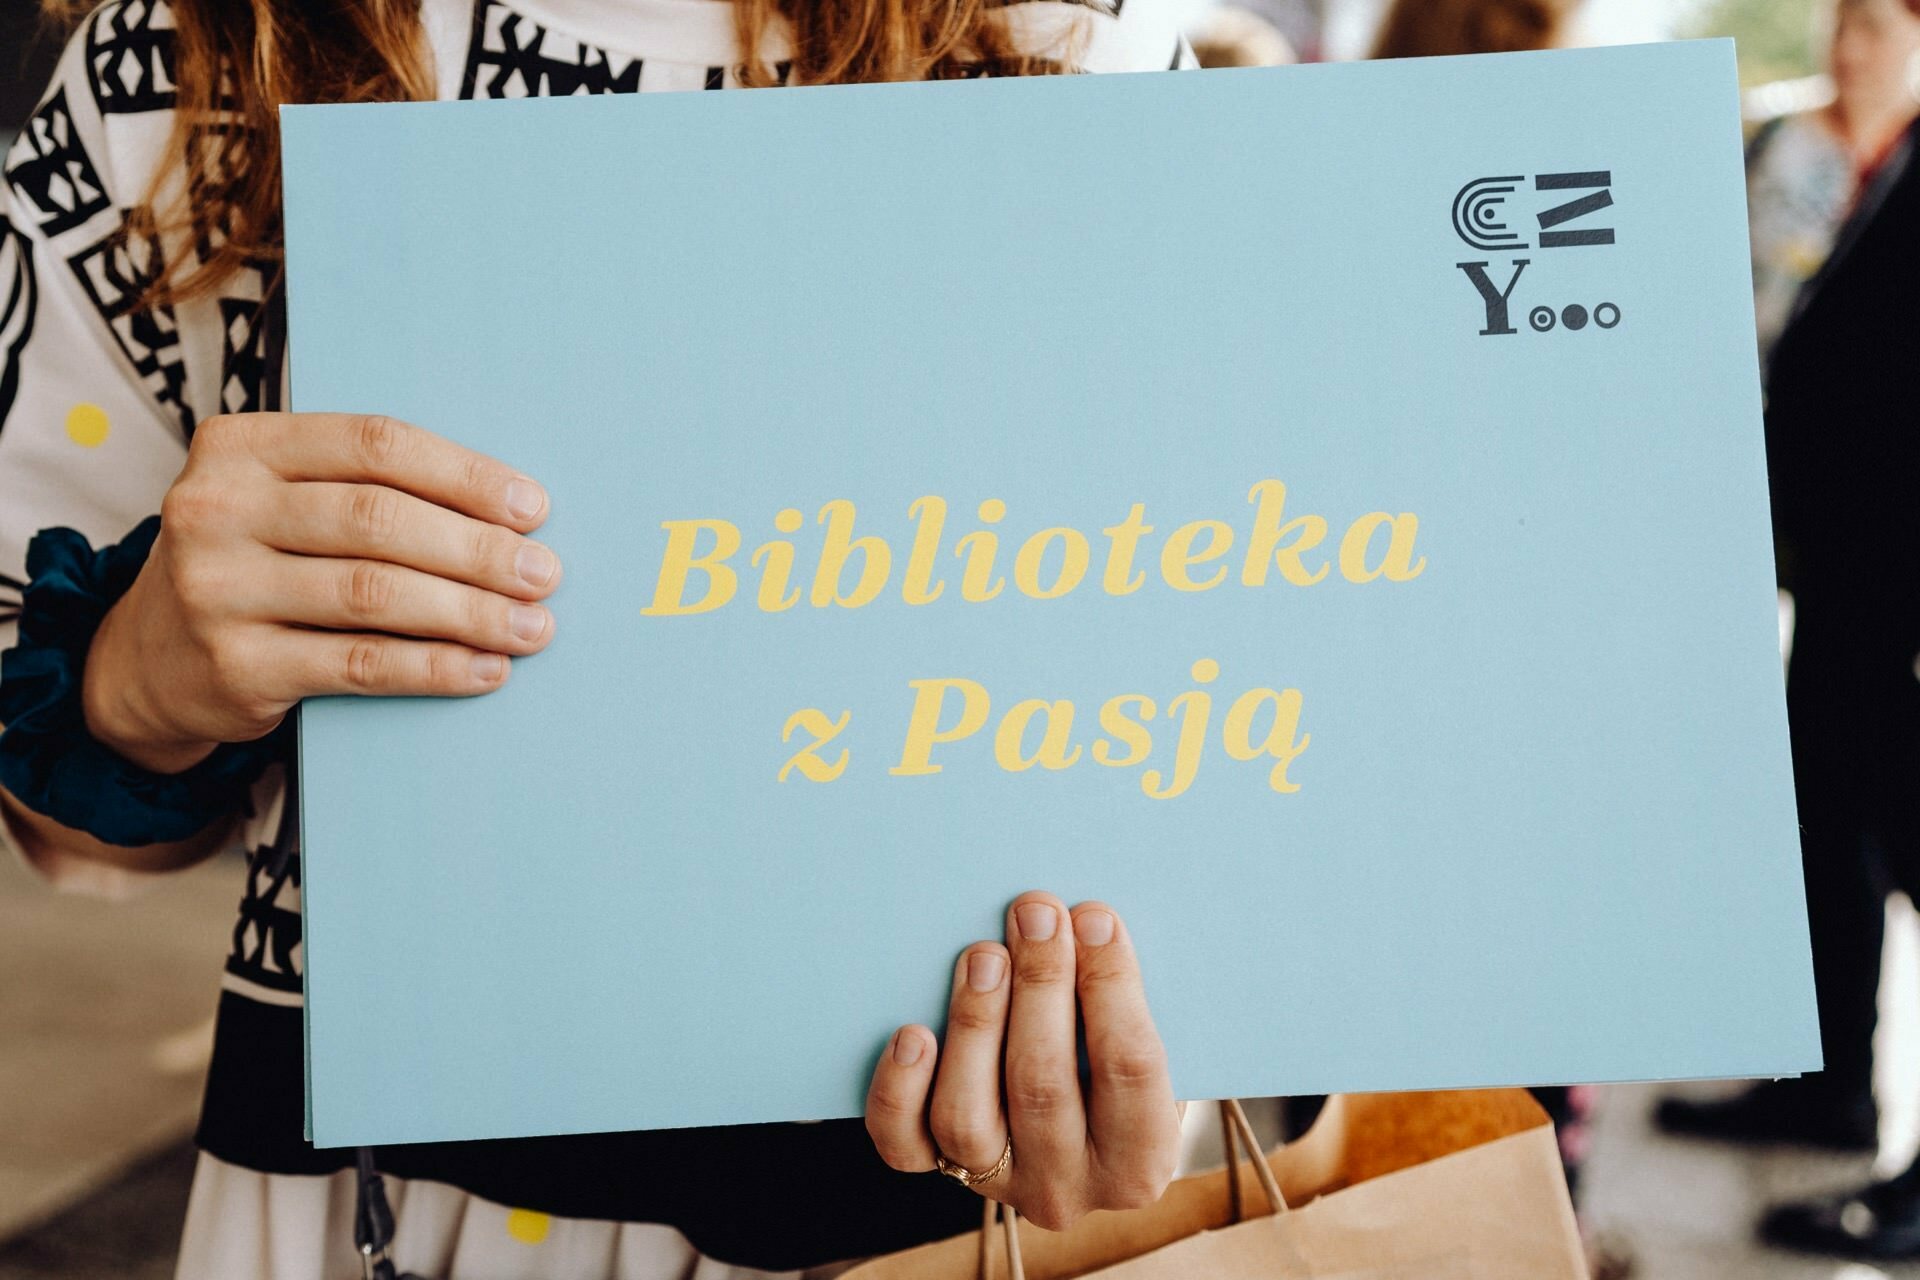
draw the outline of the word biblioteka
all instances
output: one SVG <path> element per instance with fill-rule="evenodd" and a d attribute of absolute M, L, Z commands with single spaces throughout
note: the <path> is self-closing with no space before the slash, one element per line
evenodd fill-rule
<path fill-rule="evenodd" d="M 1139 768 L 1139 790 L 1150 799 L 1172 799 L 1192 788 L 1209 740 L 1220 663 L 1204 656 L 1190 665 L 1194 688 L 1171 698 L 1164 708 L 1171 759 L 1157 760 L 1153 723 L 1163 708 L 1144 692 L 1110 696 L 1094 714 L 1097 736 L 1076 733 L 1077 707 L 1071 700 L 1027 696 L 1003 711 L 990 737 L 992 763 L 1007 773 L 1069 769 L 1085 760 L 1109 768 Z M 1242 586 L 1264 587 L 1273 575 L 1300 588 L 1321 583 L 1336 570 L 1348 583 L 1407 583 L 1423 575 L 1428 561 L 1416 551 L 1417 515 L 1370 511 L 1350 520 L 1336 540 L 1326 517 L 1311 513 L 1285 517 L 1286 488 L 1276 479 L 1262 479 L 1246 495 L 1253 509 L 1237 568 Z M 795 581 L 799 550 L 792 538 L 768 539 L 751 552 L 746 563 L 760 573 L 754 597 L 761 612 L 778 613 L 797 607 L 859 609 L 877 600 L 894 580 L 895 548 L 880 534 L 856 534 L 857 509 L 851 500 L 835 499 L 818 508 L 817 522 L 824 530 L 806 591 Z M 1109 595 L 1127 596 L 1144 588 L 1150 573 L 1137 562 L 1157 559 L 1159 580 L 1178 593 L 1204 592 L 1223 585 L 1232 572 L 1237 530 L 1223 519 L 1199 519 L 1172 528 L 1155 552 L 1144 549 L 1156 527 L 1146 521 L 1144 504 L 1134 502 L 1123 521 L 1098 531 L 1107 540 L 1098 586 Z M 743 542 L 740 526 L 722 518 L 664 520 L 667 540 L 648 617 L 696 616 L 724 608 L 739 595 L 742 571 L 734 564 Z M 992 716 L 994 698 L 979 681 L 959 676 L 914 679 L 900 753 L 886 773 L 897 778 L 939 775 L 963 750 L 956 745 L 981 736 Z M 1217 737 L 1228 758 L 1267 762 L 1267 786 L 1281 795 L 1299 791 L 1288 770 L 1311 742 L 1300 730 L 1302 691 L 1254 686 L 1227 701 Z M 1079 588 L 1093 570 L 1094 539 L 1077 528 L 1056 525 L 1033 532 L 1014 551 L 1010 576 L 1017 592 L 1041 601 L 1059 598 Z M 852 748 L 834 744 L 852 722 L 853 711 L 804 707 L 787 716 L 779 735 L 790 751 L 775 779 L 833 783 L 850 768 Z M 939 568 L 949 512 L 946 499 L 928 494 L 909 504 L 914 529 L 897 589 L 909 606 L 934 605 L 948 590 Z M 972 604 L 993 600 L 1007 587 L 997 526 L 1008 514 L 1005 502 L 989 498 L 976 508 L 980 526 L 955 540 L 952 553 L 961 563 L 956 596 Z M 778 533 L 796 535 L 805 523 L 802 510 L 789 506 L 773 517 Z"/>
<path fill-rule="evenodd" d="M 1335 543 L 1329 543 L 1330 523 L 1318 513 L 1285 518 L 1286 487 L 1276 479 L 1254 483 L 1247 496 L 1254 512 L 1240 559 L 1239 581 L 1246 587 L 1265 586 L 1274 570 L 1291 585 L 1306 587 L 1326 579 L 1335 567 L 1347 582 L 1408 582 L 1424 572 L 1426 559 L 1416 555 L 1417 516 L 1373 511 L 1351 520 Z M 894 578 L 895 548 L 879 534 L 855 535 L 857 509 L 851 500 L 835 499 L 820 507 L 816 521 L 825 529 L 807 591 L 794 582 L 798 549 L 792 538 L 773 538 L 753 549 L 747 563 L 760 574 L 755 598 L 762 612 L 779 613 L 805 602 L 815 608 L 862 608 L 880 597 Z M 650 618 L 706 614 L 732 603 L 739 591 L 741 572 L 734 563 L 743 543 L 739 526 L 723 518 L 663 520 L 667 537 L 652 602 L 641 611 Z M 1093 563 L 1093 539 L 1079 529 L 1053 525 L 1030 534 L 1012 556 L 1011 578 L 1019 593 L 1043 601 L 1065 596 L 1085 582 Z M 1226 520 L 1199 519 L 1172 528 L 1155 555 L 1160 581 L 1178 592 L 1202 592 L 1222 585 L 1229 576 L 1237 532 Z M 950 510 L 945 498 L 929 494 L 909 504 L 914 530 L 899 580 L 900 597 L 911 607 L 939 602 L 949 585 L 938 568 Z M 1001 536 L 994 528 L 1007 516 L 1006 503 L 990 497 L 975 512 L 982 527 L 958 537 L 952 552 L 961 563 L 957 595 L 964 602 L 983 603 L 1003 594 L 1008 579 L 1000 567 Z M 1098 531 L 1108 541 L 1098 586 L 1109 595 L 1128 596 L 1144 587 L 1149 573 L 1136 565 L 1155 526 L 1146 522 L 1144 504 L 1134 503 L 1123 521 Z M 772 521 L 779 534 L 797 534 L 806 520 L 800 508 L 786 507 Z"/>

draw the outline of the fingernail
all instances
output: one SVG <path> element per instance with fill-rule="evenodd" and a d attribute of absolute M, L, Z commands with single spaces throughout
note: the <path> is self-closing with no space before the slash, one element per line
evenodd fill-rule
<path fill-rule="evenodd" d="M 1096 909 L 1083 912 L 1075 918 L 1075 933 L 1080 943 L 1090 946 L 1102 946 L 1112 941 L 1115 931 L 1115 920 L 1112 914 L 1106 911 Z"/>
<path fill-rule="evenodd" d="M 893 1058 L 898 1066 L 912 1066 L 920 1060 L 924 1051 L 924 1045 L 920 1036 L 912 1032 L 902 1030 L 896 1034 L 893 1051 Z"/>
<path fill-rule="evenodd" d="M 510 482 L 506 494 L 506 504 L 511 514 L 520 519 L 530 519 L 539 515 L 545 504 L 544 494 L 540 486 L 529 478 L 519 477 Z"/>
<path fill-rule="evenodd" d="M 1057 913 L 1051 905 L 1038 902 L 1022 904 L 1015 912 L 1017 928 L 1022 938 L 1029 941 L 1049 941 L 1055 934 L 1057 926 Z"/>
<path fill-rule="evenodd" d="M 505 656 L 496 654 L 476 654 L 471 661 L 471 668 L 474 678 L 484 683 L 492 683 L 504 677 L 506 673 L 508 660 Z"/>
<path fill-rule="evenodd" d="M 558 567 L 557 558 L 551 550 L 538 543 L 529 542 L 522 545 L 516 556 L 516 571 L 523 580 L 533 587 L 545 587 L 552 579 Z"/>
<path fill-rule="evenodd" d="M 980 951 L 970 954 L 967 967 L 967 983 L 973 991 L 981 993 L 992 992 L 998 988 L 1004 973 L 1005 965 L 1004 957 L 994 951 Z"/>
<path fill-rule="evenodd" d="M 510 629 L 516 638 L 526 641 L 538 640 L 544 633 L 547 626 L 547 611 L 537 606 L 517 605 L 510 610 L 509 621 Z"/>

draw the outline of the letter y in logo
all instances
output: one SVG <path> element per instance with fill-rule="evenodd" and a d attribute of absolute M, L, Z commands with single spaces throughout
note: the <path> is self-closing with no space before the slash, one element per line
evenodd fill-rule
<path fill-rule="evenodd" d="M 1456 264 L 1468 277 L 1480 295 L 1486 309 L 1486 326 L 1480 332 L 1482 336 L 1514 334 L 1516 330 L 1509 324 L 1508 300 L 1530 259 L 1514 259 L 1512 273 L 1504 290 L 1496 290 L 1486 271 L 1487 262 L 1468 262 Z"/>

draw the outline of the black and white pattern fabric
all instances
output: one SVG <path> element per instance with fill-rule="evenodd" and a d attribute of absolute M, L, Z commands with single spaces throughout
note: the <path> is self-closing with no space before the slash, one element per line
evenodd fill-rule
<path fill-rule="evenodd" d="M 22 128 L 13 155 L 6 168 L 6 179 L 37 221 L 36 230 L 53 237 L 79 226 L 111 206 L 104 184 L 94 168 L 69 109 L 66 90 L 60 87 L 48 98 Z"/>
<path fill-rule="evenodd" d="M 297 907 L 301 861 L 278 841 L 249 850 L 247 877 L 226 968 L 229 988 L 262 1003 L 299 1007 L 303 988 L 302 947 L 302 918 Z"/>
<path fill-rule="evenodd" d="M 89 302 L 114 339 L 149 397 L 178 423 L 184 436 L 191 434 L 196 418 L 186 399 L 186 375 L 178 323 L 173 306 L 144 304 L 145 293 L 160 279 L 163 249 L 159 233 L 144 225 L 136 210 L 106 235 L 68 260 Z"/>
<path fill-rule="evenodd" d="M 175 101 L 175 33 L 171 11 L 159 0 L 126 0 L 101 7 L 89 24 L 86 37 L 86 67 L 94 102 L 102 113 L 137 113 L 172 109 Z"/>
<path fill-rule="evenodd" d="M 66 49 L 42 102 L 5 157 L 0 199 L 0 649 L 13 643 L 28 540 L 41 528 L 69 525 L 99 544 L 116 540 L 153 511 L 181 468 L 196 424 L 216 415 L 283 408 L 288 341 L 274 263 L 254 262 L 210 295 L 152 307 L 144 295 L 165 264 L 205 260 L 232 230 L 214 217 L 179 232 L 156 229 L 144 206 L 153 187 L 177 192 L 181 174 L 160 171 L 175 124 L 177 28 L 164 0 L 110 0 L 92 13 Z M 783 1274 L 966 1230 L 978 1222 L 977 1199 L 944 1179 L 894 1174 L 878 1162 L 858 1121 L 418 1146 L 380 1152 L 400 1218 L 396 1259 L 403 1269 L 447 1280 L 473 1275 L 548 1280 L 734 1280 Z M 179 1276 L 193 1280 L 325 1280 L 361 1273 L 345 1224 L 353 1196 L 350 1152 L 316 1150 L 303 1139 L 301 861 L 286 771 L 276 766 L 256 785 L 241 839 L 249 855 L 225 971 L 218 1029 L 199 1136 L 203 1152 L 181 1247 Z M 741 57 L 727 0 L 422 0 L 421 19 L 442 96 L 487 98 L 739 88 Z M 1021 49 L 1070 59 L 1089 72 L 1195 67 L 1166 0 L 1017 0 L 994 11 Z M 114 892 L 118 882 L 96 864 L 41 864 L 35 870 L 68 884 Z M 232 118 L 193 121 L 188 148 L 245 147 Z M 776 21 L 756 55 L 784 84 L 791 70 L 790 34 Z M 192 196 L 204 211 L 225 176 L 214 172 Z M 430 1034 L 430 1028 L 395 1027 L 395 1036 Z"/>
<path fill-rule="evenodd" d="M 32 336 L 37 306 L 37 287 L 32 247 L 24 236 L 16 235 L 8 218 L 0 213 L 0 430 L 3 430 L 18 391 L 24 348 Z"/>
<path fill-rule="evenodd" d="M 504 4 L 489 0 L 477 0 L 473 7 L 473 24 L 460 91 L 460 98 L 507 98 L 638 92 L 642 59 L 625 57 L 539 25 Z"/>

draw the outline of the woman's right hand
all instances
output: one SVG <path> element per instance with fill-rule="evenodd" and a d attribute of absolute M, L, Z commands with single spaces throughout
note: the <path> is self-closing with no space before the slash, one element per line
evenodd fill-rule
<path fill-rule="evenodd" d="M 545 520 L 550 502 L 540 485 L 506 465 L 412 426 L 378 416 L 261 413 L 214 417 L 198 427 L 183 471 L 162 502 L 162 529 L 142 573 L 100 626 L 86 663 L 84 701 L 90 732 L 132 762 L 163 773 L 188 769 L 223 743 L 252 740 L 270 732 L 300 698 L 325 694 L 469 696 L 499 688 L 508 675 L 508 657 L 542 650 L 553 636 L 553 615 L 541 604 L 561 580 L 559 561 L 549 549 L 525 536 Z"/>

